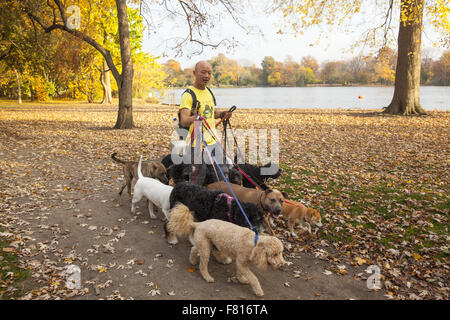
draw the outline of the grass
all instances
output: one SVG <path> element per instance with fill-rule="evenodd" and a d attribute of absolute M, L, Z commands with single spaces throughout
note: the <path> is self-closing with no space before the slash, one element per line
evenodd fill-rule
<path fill-rule="evenodd" d="M 0 237 L 0 300 L 13 299 L 22 295 L 23 286 L 21 286 L 25 280 L 31 278 L 31 271 L 18 267 L 18 257 L 12 252 L 4 252 L 3 249 L 8 247 L 9 242 L 5 239 Z M 0 232 L 5 231 L 0 228 Z M 13 291 L 10 289 L 17 289 Z"/>
<path fill-rule="evenodd" d="M 353 241 L 353 237 L 348 228 L 365 230 L 382 231 L 381 238 L 376 241 L 387 249 L 398 247 L 404 240 L 409 242 L 413 251 L 419 253 L 422 249 L 435 247 L 435 243 L 427 239 L 428 234 L 432 233 L 442 236 L 450 236 L 447 224 L 434 219 L 434 215 L 442 217 L 450 208 L 450 202 L 445 194 L 425 192 L 418 190 L 408 193 L 403 191 L 406 185 L 395 185 L 382 181 L 373 184 L 355 185 L 338 183 L 334 181 L 345 181 L 344 177 L 339 177 L 333 181 L 329 181 L 325 175 L 316 174 L 309 170 L 303 169 L 296 171 L 285 165 L 280 165 L 284 172 L 282 176 L 284 188 L 280 188 L 289 194 L 306 195 L 312 190 L 320 199 L 320 204 L 325 212 L 330 213 L 330 218 L 323 217 L 323 222 L 330 226 L 325 230 L 320 230 L 319 235 L 324 239 L 335 242 L 344 243 Z M 434 258 L 444 262 L 448 261 L 449 255 L 448 251 L 443 250 L 434 254 Z M 392 222 L 404 231 L 390 232 L 382 228 Z M 417 219 L 423 219 L 432 224 L 422 227 L 417 224 Z M 336 215 L 345 220 L 344 225 L 335 219 Z M 417 218 L 417 212 L 426 212 L 427 214 Z M 307 183 L 310 177 L 316 178 L 312 183 Z M 376 223 L 363 220 L 369 220 L 376 220 Z M 429 206 L 432 200 L 435 206 Z M 291 178 L 294 173 L 297 179 Z M 408 225 L 402 226 L 405 221 Z M 421 241 L 415 243 L 417 239 Z"/>

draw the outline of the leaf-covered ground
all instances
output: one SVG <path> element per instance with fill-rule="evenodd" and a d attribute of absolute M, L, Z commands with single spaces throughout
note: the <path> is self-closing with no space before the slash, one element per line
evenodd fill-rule
<path fill-rule="evenodd" d="M 449 299 L 449 233 L 448 226 L 449 198 L 449 112 L 434 112 L 424 117 L 383 116 L 372 111 L 318 110 L 238 110 L 232 115 L 233 128 L 253 128 L 280 129 L 280 165 L 283 170 L 282 177 L 269 182 L 271 186 L 287 191 L 292 199 L 321 210 L 324 227 L 311 237 L 303 233 L 298 240 L 289 239 L 285 221 L 278 221 L 276 231 L 285 244 L 287 253 L 304 252 L 329 262 L 330 266 L 322 277 L 343 276 L 347 273 L 345 263 L 361 270 L 373 264 L 380 267 L 384 297 L 396 299 Z M 24 298 L 51 297 L 62 291 L 60 280 L 64 271 L 45 255 L 49 247 L 64 262 L 76 261 L 82 265 L 87 263 L 84 257 L 74 254 L 63 254 L 59 246 L 70 249 L 70 244 L 63 241 L 74 235 L 75 231 L 62 228 L 64 223 L 46 224 L 54 208 L 64 206 L 72 219 L 88 219 L 77 224 L 87 232 L 97 230 L 97 226 L 89 225 L 91 209 L 82 212 L 76 208 L 80 200 L 103 202 L 98 196 L 104 189 L 115 194 L 121 178 L 121 169 L 111 161 L 104 163 L 114 151 L 123 159 L 137 159 L 142 154 L 148 159 L 157 159 L 169 152 L 171 122 L 177 110 L 166 106 L 134 106 L 135 130 L 112 130 L 117 114 L 116 107 L 80 104 L 26 104 L 22 106 L 0 103 L 0 236 L 3 242 L 1 255 L 15 253 L 26 258 L 27 262 L 20 262 L 18 268 L 33 270 L 33 277 L 46 284 L 46 291 L 36 289 L 27 293 Z M 111 225 L 109 230 L 105 225 L 97 237 L 114 236 L 109 241 L 86 251 L 114 252 L 114 246 L 124 235 L 119 226 Z M 0 272 L 0 295 L 13 293 L 14 274 L 6 269 Z M 35 232 L 49 232 L 52 236 L 47 241 L 33 242 Z M 99 263 L 95 272 L 104 272 L 115 262 Z M 157 286 L 149 283 L 148 288 L 153 295 L 159 294 Z M 355 276 L 364 280 L 369 274 L 360 271 Z M 44 261 L 32 260 L 39 253 L 44 255 Z M 119 201 L 113 205 L 119 208 L 124 205 Z M 109 280 L 100 286 L 111 286 Z M 118 293 L 112 292 L 110 298 L 117 297 Z M 80 294 L 72 291 L 68 297 Z M 116 179 L 108 179 L 106 173 Z"/>

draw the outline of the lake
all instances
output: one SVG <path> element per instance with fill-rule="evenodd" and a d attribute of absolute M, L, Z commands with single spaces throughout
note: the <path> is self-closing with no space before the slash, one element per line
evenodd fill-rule
<path fill-rule="evenodd" d="M 267 88 L 258 87 L 256 88 L 213 88 L 217 103 L 218 108 L 228 108 L 235 104 L 238 108 L 326 108 L 333 109 L 337 108 L 354 109 L 379 109 L 388 105 L 391 101 L 395 87 L 265 87 Z M 450 111 L 450 87 L 428 86 L 424 86 L 420 88 L 420 98 L 422 106 L 425 110 L 439 110 Z M 167 94 L 175 94 L 175 103 L 179 104 L 181 94 L 185 89 L 176 89 Z M 169 103 L 169 99 L 167 96 L 162 103 Z"/>

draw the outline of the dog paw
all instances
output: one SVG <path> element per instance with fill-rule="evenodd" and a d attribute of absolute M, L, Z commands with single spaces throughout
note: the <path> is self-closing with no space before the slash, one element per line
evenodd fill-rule
<path fill-rule="evenodd" d="M 264 292 L 262 290 L 258 291 L 260 290 L 256 291 L 255 290 L 255 295 L 259 297 L 263 297 L 264 296 Z"/>
<path fill-rule="evenodd" d="M 168 239 L 168 243 L 172 245 L 174 245 L 178 243 L 178 239 L 175 237 L 176 238 Z"/>
<path fill-rule="evenodd" d="M 204 278 L 206 282 L 211 283 L 213 283 L 215 281 L 213 277 L 209 276 L 205 276 Z"/>

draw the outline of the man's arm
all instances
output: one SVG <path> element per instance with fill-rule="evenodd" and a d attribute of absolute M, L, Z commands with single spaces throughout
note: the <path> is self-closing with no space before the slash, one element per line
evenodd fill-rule
<path fill-rule="evenodd" d="M 188 109 L 185 108 L 180 110 L 180 118 L 181 126 L 187 128 L 189 128 L 192 123 L 194 123 L 195 118 L 196 120 L 196 115 L 190 116 L 191 111 Z"/>

